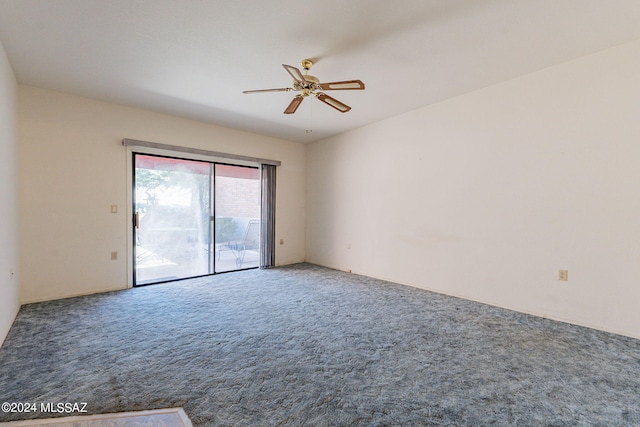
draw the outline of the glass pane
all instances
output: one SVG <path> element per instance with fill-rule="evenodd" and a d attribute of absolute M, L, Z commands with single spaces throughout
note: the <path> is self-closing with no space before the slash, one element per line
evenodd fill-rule
<path fill-rule="evenodd" d="M 137 216 L 135 234 L 135 285 L 173 280 L 209 274 L 210 270 L 209 253 L 211 229 L 210 213 L 210 174 L 211 168 L 210 163 L 136 154 L 135 158 L 134 211 Z"/>
<path fill-rule="evenodd" d="M 260 229 L 260 176 L 258 168 L 215 164 L 215 272 L 222 272 L 250 268 L 259 267 Z"/>

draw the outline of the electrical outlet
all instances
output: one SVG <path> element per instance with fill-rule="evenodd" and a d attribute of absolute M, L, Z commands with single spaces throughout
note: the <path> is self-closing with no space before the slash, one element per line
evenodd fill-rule
<path fill-rule="evenodd" d="M 284 245 L 284 239 L 280 239 L 279 243 L 280 245 Z"/>
<path fill-rule="evenodd" d="M 111 205 L 111 212 L 112 214 L 116 214 L 118 211 L 118 206 L 116 205 Z"/>
<path fill-rule="evenodd" d="M 563 269 L 559 270 L 558 279 L 561 281 L 568 281 L 568 270 L 561 270 Z"/>
<path fill-rule="evenodd" d="M 111 254 L 111 260 L 117 260 L 118 258 L 118 252 L 116 251 L 112 251 Z"/>

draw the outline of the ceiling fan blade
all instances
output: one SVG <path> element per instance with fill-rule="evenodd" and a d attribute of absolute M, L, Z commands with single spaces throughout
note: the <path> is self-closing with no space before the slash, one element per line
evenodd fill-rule
<path fill-rule="evenodd" d="M 320 83 L 319 86 L 324 90 L 364 90 L 366 85 L 360 80 L 347 80 L 349 81 L 344 81 L 324 83 Z"/>
<path fill-rule="evenodd" d="M 294 114 L 297 109 L 302 102 L 304 98 L 302 95 L 296 95 L 288 106 L 284 111 L 284 114 Z"/>
<path fill-rule="evenodd" d="M 248 94 L 256 93 L 271 92 L 293 91 L 293 88 L 276 88 L 274 89 L 270 89 L 254 90 L 250 90 L 244 91 L 241 93 Z"/>
<path fill-rule="evenodd" d="M 343 113 L 348 112 L 352 108 L 347 105 L 323 93 L 316 94 L 316 98 L 330 106 Z"/>
<path fill-rule="evenodd" d="M 298 68 L 289 65 L 283 64 L 282 65 L 285 69 L 292 77 L 292 78 L 300 83 L 305 84 L 305 80 L 304 77 Z"/>

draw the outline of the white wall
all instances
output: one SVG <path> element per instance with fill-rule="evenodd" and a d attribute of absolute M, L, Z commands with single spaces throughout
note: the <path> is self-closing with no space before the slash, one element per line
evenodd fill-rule
<path fill-rule="evenodd" d="M 26 86 L 19 86 L 19 125 L 20 182 L 21 296 L 23 303 L 124 288 L 127 284 L 127 245 L 129 240 L 127 206 L 127 150 L 121 144 L 122 138 L 129 138 L 278 160 L 283 161 L 277 172 L 277 194 L 276 239 L 284 239 L 285 244 L 276 246 L 276 264 L 287 264 L 304 260 L 305 147 L 299 144 L 208 124 Z M 110 261 L 111 250 L 120 252 L 118 261 Z M 112 203 L 120 206 L 117 214 L 109 213 Z"/>
<path fill-rule="evenodd" d="M 640 338 L 640 81 L 640 40 L 414 111 L 309 145 L 307 155 L 307 261 L 446 293 L 496 305 Z M 558 281 L 558 269 L 569 269 L 569 282 Z"/>
<path fill-rule="evenodd" d="M 16 124 L 17 98 L 17 83 L 7 58 L 2 44 L 0 44 L 0 346 L 4 340 L 19 309 L 19 274 L 18 241 L 17 166 L 17 147 Z"/>

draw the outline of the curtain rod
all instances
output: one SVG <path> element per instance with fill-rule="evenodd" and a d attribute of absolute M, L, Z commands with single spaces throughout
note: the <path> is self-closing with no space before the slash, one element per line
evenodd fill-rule
<path fill-rule="evenodd" d="M 122 141 L 123 146 L 142 147 L 166 150 L 192 154 L 208 156 L 242 161 L 246 161 L 277 166 L 281 166 L 281 161 L 253 157 L 219 152 L 200 149 L 177 146 L 138 140 L 125 138 Z"/>

